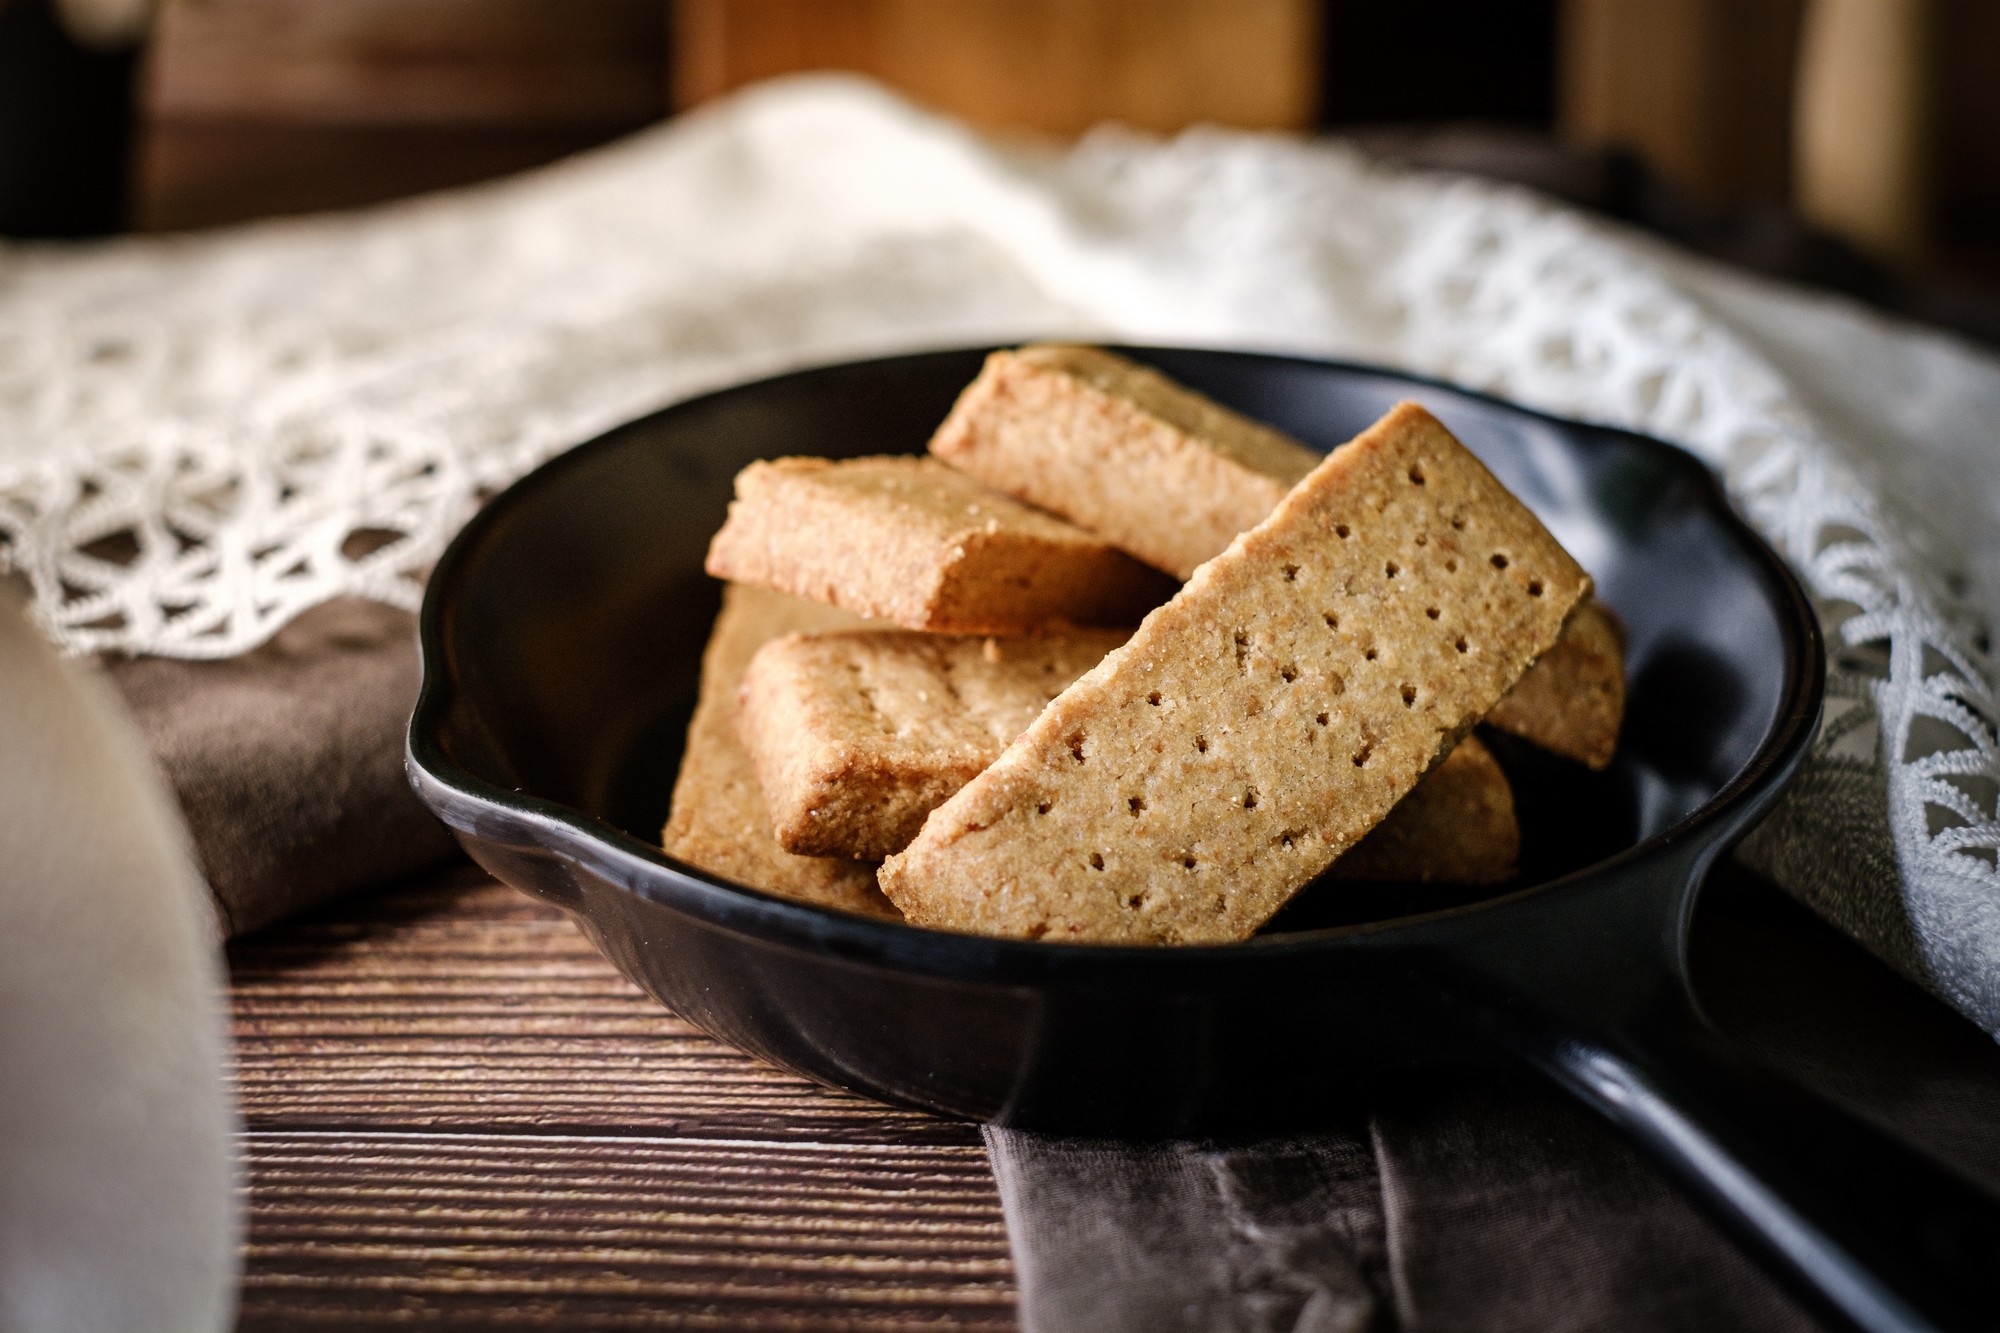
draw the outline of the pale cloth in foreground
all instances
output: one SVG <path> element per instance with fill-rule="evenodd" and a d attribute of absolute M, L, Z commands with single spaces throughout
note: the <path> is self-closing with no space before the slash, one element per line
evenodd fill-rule
<path fill-rule="evenodd" d="M 0 1329 L 22 1333 L 209 1333 L 229 1327 L 234 1307 L 240 1231 L 221 968 L 213 919 L 175 810 L 109 691 L 75 665 L 59 662 L 22 614 L 18 593 L 0 579 Z"/>

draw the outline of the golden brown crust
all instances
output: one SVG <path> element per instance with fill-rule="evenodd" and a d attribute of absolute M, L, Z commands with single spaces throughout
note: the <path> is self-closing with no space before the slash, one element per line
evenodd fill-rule
<path fill-rule="evenodd" d="M 1558 640 L 1485 719 L 1487 723 L 1595 769 L 1603 769 L 1612 759 L 1622 723 L 1625 695 L 1623 632 L 1614 614 L 1594 598 L 1579 605 Z"/>
<path fill-rule="evenodd" d="M 1329 873 L 1336 879 L 1476 885 L 1499 884 L 1515 875 L 1520 847 L 1520 832 L 1510 784 L 1490 750 L 1469 734 L 1410 791 L 1375 828 L 1335 861 Z"/>
<path fill-rule="evenodd" d="M 1292 485 L 1316 465 L 1320 456 L 1282 434 L 1229 411 L 1140 365 L 1098 348 L 1039 344 L 993 354 L 931 441 L 932 452 L 997 489 L 1063 516 L 1140 558 L 1183 578 L 1272 511 Z M 1606 613 L 1594 607 L 1578 615 L 1562 640 L 1499 707 L 1494 724 L 1558 753 L 1600 768 L 1609 761 L 1621 726 L 1624 690 L 1619 638 L 1600 633 Z"/>
<path fill-rule="evenodd" d="M 727 520 L 710 545 L 706 569 L 714 576 L 781 590 L 913 629 L 960 633 L 1028 633 L 1054 622 L 1129 626 L 1172 591 L 1166 580 L 1105 542 L 1049 514 L 1034 510 L 930 458 L 882 457 L 844 460 L 789 458 L 751 464 L 739 476 Z"/>
<path fill-rule="evenodd" d="M 1175 599 L 1149 616 L 1132 639 L 1058 697 L 1000 759 L 933 813 L 912 845 L 883 864 L 882 888 L 915 923 L 995 935 L 1080 941 L 1189 943 L 1243 939 L 1381 819 L 1552 643 L 1590 580 L 1529 512 L 1423 408 L 1406 402 L 1325 460 L 1265 520 L 1200 569 Z"/>
<path fill-rule="evenodd" d="M 993 353 L 931 440 L 930 451 L 997 489 L 1061 515 L 1181 580 L 1270 512 L 1290 488 L 1319 462 L 1319 455 L 1271 428 L 1245 418 L 1126 358 L 1092 347 L 1046 344 Z"/>
<path fill-rule="evenodd" d="M 1003 638 L 940 635 L 898 630 L 865 630 L 813 635 L 791 635 L 765 644 L 750 664 L 739 697 L 737 728 L 757 771 L 779 845 L 794 853 L 879 859 L 906 846 L 930 811 L 988 766 L 1058 693 L 1125 639 L 1123 631 L 1067 630 L 1040 637 Z"/>
<path fill-rule="evenodd" d="M 737 729 L 754 762 L 778 843 L 793 854 L 880 859 L 907 846 L 929 813 L 992 763 L 1053 698 L 1126 638 L 1120 632 L 1077 630 L 1047 637 L 1003 639 L 934 635 L 897 629 L 786 635 L 765 645 L 752 661 L 738 696 Z M 1511 790 L 1499 765 L 1475 737 L 1468 736 L 1330 870 L 1336 879 L 1492 885 L 1513 875 L 1520 843 Z"/>
<path fill-rule="evenodd" d="M 749 757 L 738 741 L 732 719 L 738 685 L 752 656 L 767 640 L 798 630 L 849 628 L 861 623 L 848 613 L 760 588 L 730 585 L 704 654 L 701 686 L 662 839 L 665 852 L 707 872 L 767 892 L 861 914 L 893 918 L 900 915 L 876 887 L 874 866 L 856 861 L 791 855 L 777 845 Z"/>

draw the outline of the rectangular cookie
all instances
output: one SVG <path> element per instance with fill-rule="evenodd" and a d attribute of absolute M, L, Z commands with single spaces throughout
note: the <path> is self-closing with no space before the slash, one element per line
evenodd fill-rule
<path fill-rule="evenodd" d="M 848 628 L 861 623 L 848 613 L 760 588 L 732 584 L 724 590 L 723 604 L 704 653 L 700 689 L 661 842 L 667 854 L 721 878 L 768 892 L 859 914 L 893 918 L 899 914 L 877 889 L 874 866 L 862 862 L 791 855 L 777 844 L 750 759 L 738 741 L 732 719 L 738 687 L 751 658 L 766 641 L 794 631 Z"/>
<path fill-rule="evenodd" d="M 1241 532 L 1258 524 L 1322 456 L 1277 431 L 1240 415 L 1132 360 L 1089 346 L 1039 344 L 993 353 L 930 441 L 930 452 L 999 490 L 1063 516 L 1182 581 Z"/>
<path fill-rule="evenodd" d="M 751 662 L 739 695 L 736 726 L 758 774 L 778 843 L 793 853 L 880 859 L 907 846 L 931 811 L 989 766 L 1056 696 L 1128 637 L 1122 632 L 1081 630 L 1037 638 L 976 638 L 890 629 L 785 635 L 766 644 Z M 1511 791 L 1502 770 L 1476 738 L 1469 736 L 1333 868 L 1336 878 L 1481 884 L 1500 882 L 1512 875 L 1520 844 Z"/>
<path fill-rule="evenodd" d="M 1497 761 L 1476 736 L 1467 735 L 1381 821 L 1333 863 L 1329 873 L 1334 879 L 1474 885 L 1500 884 L 1515 875 L 1520 849 L 1520 832 L 1511 786 Z"/>
<path fill-rule="evenodd" d="M 778 589 L 912 629 L 960 633 L 1028 633 L 1055 622 L 1089 625 L 1133 625 L 1172 591 L 1167 580 L 1101 539 L 991 489 L 932 458 L 873 457 L 838 461 L 797 457 L 754 463 L 739 473 L 726 523 L 711 542 L 706 569 L 716 577 Z"/>
<path fill-rule="evenodd" d="M 1552 644 L 1590 580 L 1534 516 L 1421 406 L 1404 402 L 1320 464 L 1267 518 L 1199 570 L 1132 638 L 1058 697 L 995 763 L 934 812 L 909 847 L 883 863 L 881 887 L 916 924 L 991 935 L 1084 942 L 1195 943 L 1244 939 L 1374 826 Z"/>
<path fill-rule="evenodd" d="M 990 764 L 1062 690 L 1128 637 L 1124 631 L 1069 630 L 1038 637 L 986 638 L 889 630 L 787 636 L 766 644 L 751 662 L 739 697 L 736 727 L 757 771 L 778 843 L 794 853 L 879 859 L 908 845 L 929 812 Z"/>
<path fill-rule="evenodd" d="M 1593 597 L 1578 605 L 1555 645 L 1541 657 L 1483 721 L 1595 769 L 1603 769 L 1612 759 L 1621 726 L 1625 699 L 1624 631 L 1613 613 Z"/>
<path fill-rule="evenodd" d="M 1061 515 L 1149 563 L 1185 580 L 1202 563 L 1220 553 L 1236 535 L 1260 522 L 1321 457 L 1292 438 L 1230 411 L 1148 368 L 1097 347 L 1038 344 L 992 354 L 931 441 L 930 451 L 992 487 Z M 1600 768 L 1609 761 L 1623 719 L 1623 664 L 1619 638 L 1601 633 L 1603 611 L 1566 629 L 1562 650 L 1528 673 L 1495 724 L 1555 752 Z"/>

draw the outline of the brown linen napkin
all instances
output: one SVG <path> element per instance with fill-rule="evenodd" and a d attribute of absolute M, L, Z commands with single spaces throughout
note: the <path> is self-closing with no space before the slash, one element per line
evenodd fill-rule
<path fill-rule="evenodd" d="M 414 618 L 404 611 L 361 600 L 340 600 L 302 614 L 265 646 L 233 659 L 208 662 L 144 658 L 108 662 L 107 672 L 178 798 L 227 934 L 240 934 L 355 888 L 383 882 L 445 858 L 454 847 L 447 832 L 417 801 L 402 776 L 403 739 L 419 682 Z"/>

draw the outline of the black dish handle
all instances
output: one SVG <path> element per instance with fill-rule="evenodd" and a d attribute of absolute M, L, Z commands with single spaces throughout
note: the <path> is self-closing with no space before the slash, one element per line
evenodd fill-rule
<path fill-rule="evenodd" d="M 1681 994 L 1641 1011 L 1604 1040 L 1554 1040 L 1532 1053 L 1536 1064 L 1630 1135 L 1701 1201 L 1820 1303 L 1868 1332 L 2000 1330 L 2000 1198 L 1935 1158 L 1747 1059 L 1699 1017 Z"/>

